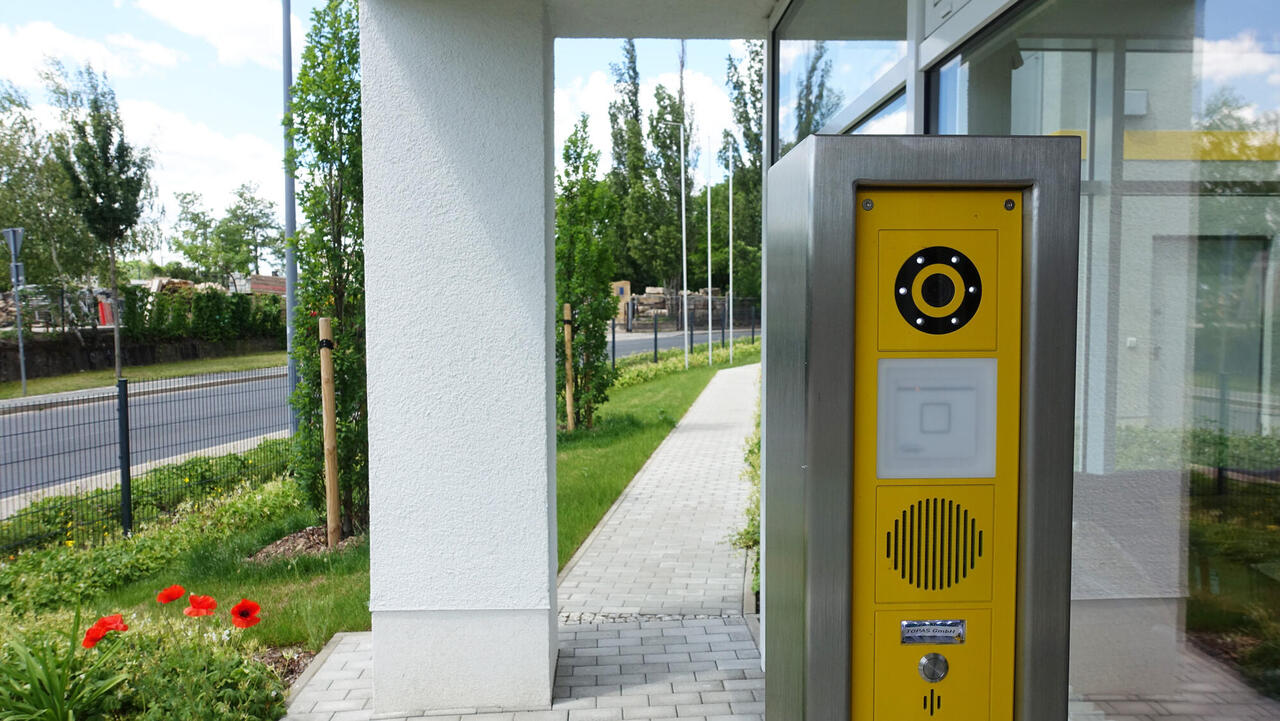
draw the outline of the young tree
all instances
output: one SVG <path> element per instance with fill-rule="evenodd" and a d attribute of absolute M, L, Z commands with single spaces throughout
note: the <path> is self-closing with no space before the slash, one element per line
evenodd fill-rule
<path fill-rule="evenodd" d="M 70 200 L 68 180 L 62 168 L 53 155 L 49 137 L 40 131 L 25 96 L 11 84 L 0 82 L 0 225 L 25 228 L 25 240 L 20 258 L 24 265 L 28 284 L 58 284 L 64 287 L 84 278 L 97 265 L 102 254 Z M 9 274 L 2 274 L 0 284 L 7 287 Z"/>
<path fill-rule="evenodd" d="M 152 194 L 149 178 L 152 163 L 148 148 L 136 146 L 127 141 L 115 96 L 105 77 L 97 75 L 89 65 L 77 74 L 77 82 L 70 92 L 63 91 L 68 102 L 64 106 L 65 136 L 58 137 L 53 145 L 54 155 L 66 174 L 72 204 L 97 242 L 106 248 L 109 262 L 109 280 L 114 305 L 114 354 L 116 378 L 121 376 L 120 304 L 116 273 L 117 255 L 137 249 L 146 242 L 132 232 L 138 224 Z M 55 94 L 68 86 L 54 87 Z"/>
<path fill-rule="evenodd" d="M 250 261 L 249 247 L 244 237 L 238 233 L 236 228 L 226 223 L 225 219 L 219 220 L 202 207 L 202 196 L 193 192 L 176 193 L 179 209 L 175 225 L 178 235 L 172 242 L 173 247 L 185 256 L 202 274 L 230 287 L 231 276 L 238 272 L 243 273 L 248 269 Z"/>
<path fill-rule="evenodd" d="M 294 438 L 293 468 L 306 485 L 316 506 L 323 507 L 323 446 L 316 317 L 332 317 L 336 344 L 333 354 L 337 406 L 338 446 L 343 531 L 345 535 L 368 522 L 368 456 L 365 352 L 361 93 L 357 9 L 355 0 L 330 0 L 314 11 L 300 70 L 292 91 L 292 107 L 284 122 L 295 146 L 286 163 L 301 181 L 300 202 L 309 226 L 296 237 L 299 266 L 297 330 L 301 334 L 295 348 L 300 383 L 291 401 L 298 412 L 299 429 Z"/>
<path fill-rule="evenodd" d="M 595 410 L 606 400 L 613 375 L 607 352 L 608 321 L 618 313 L 618 302 L 611 288 L 614 266 L 611 251 L 609 218 L 617 211 L 609 184 L 595 179 L 599 155 L 589 142 L 588 119 L 584 113 L 579 119 L 563 148 L 564 169 L 557 179 L 555 259 L 557 308 L 569 303 L 573 313 L 573 338 L 574 422 L 591 427 Z M 562 324 L 557 324 L 556 364 L 560 405 L 564 409 L 565 359 Z"/>
<path fill-rule="evenodd" d="M 260 274 L 260 263 L 267 255 L 279 262 L 284 253 L 283 238 L 279 224 L 276 220 L 275 204 L 258 196 L 257 186 L 247 182 L 235 189 L 235 201 L 227 208 L 225 216 L 218 224 L 219 229 L 231 236 L 239 238 L 249 257 L 252 273 Z"/>

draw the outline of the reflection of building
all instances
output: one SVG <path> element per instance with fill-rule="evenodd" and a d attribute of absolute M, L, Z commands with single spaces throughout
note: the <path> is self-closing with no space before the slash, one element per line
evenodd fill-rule
<path fill-rule="evenodd" d="M 618 312 L 615 320 L 621 323 L 625 323 L 628 318 L 628 308 L 632 297 L 630 281 L 616 281 L 611 283 L 611 291 L 618 300 Z"/>
<path fill-rule="evenodd" d="M 796 142 L 800 115 L 820 118 L 829 133 L 1076 134 L 1084 139 L 1076 409 L 1076 472 L 1072 683 L 1077 692 L 1141 697 L 1165 692 L 1179 683 L 1177 665 L 1197 596 L 1187 600 L 1187 517 L 1201 501 L 1191 493 L 1207 466 L 1247 467 L 1262 461 L 1229 453 L 1268 445 L 1277 414 L 1275 229 L 1280 216 L 1276 115 L 1280 102 L 1280 19 L 1271 0 L 508 0 L 480 4 L 456 0 L 365 0 L 361 13 L 367 258 L 375 703 L 380 712 L 447 707 L 535 707 L 548 701 L 555 664 L 555 527 L 551 237 L 553 40 L 558 37 L 767 37 L 766 152 L 772 160 Z M 1194 428 L 1232 430 L 1246 437 L 1214 459 L 1183 439 Z M 826 114 L 803 107 L 806 71 L 840 93 L 842 104 Z M 429 288 L 414 305 L 399 302 L 404 288 Z M 810 63 L 821 40 L 829 69 Z"/>

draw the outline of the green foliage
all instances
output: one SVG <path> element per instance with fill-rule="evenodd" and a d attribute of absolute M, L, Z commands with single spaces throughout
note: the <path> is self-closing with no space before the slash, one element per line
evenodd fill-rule
<path fill-rule="evenodd" d="M 257 196 L 257 185 L 244 183 L 235 190 L 235 200 L 218 223 L 216 234 L 244 249 L 248 260 L 243 270 L 251 270 L 255 274 L 260 273 L 260 263 L 266 256 L 282 260 L 284 253 L 283 237 L 279 226 L 275 219 L 275 204 Z"/>
<path fill-rule="evenodd" d="M 193 296 L 191 318 L 191 332 L 194 337 L 211 342 L 218 342 L 228 339 L 229 327 L 226 317 L 227 295 L 220 291 L 209 289 L 196 292 Z"/>
<path fill-rule="evenodd" d="M 753 572 L 753 590 L 759 592 L 760 508 L 761 451 L 761 436 L 759 403 L 757 403 L 753 432 L 747 439 L 744 461 L 746 465 L 740 476 L 750 484 L 750 489 L 747 506 L 744 510 L 745 524 L 732 538 L 733 546 L 755 554 Z"/>
<path fill-rule="evenodd" d="M 161 633 L 137 634 L 120 641 L 129 643 L 129 655 L 122 667 L 124 675 L 129 679 L 122 690 L 122 716 L 139 721 L 240 721 L 244 719 L 279 719 L 285 715 L 285 687 L 273 671 L 250 656 L 234 638 L 244 633 L 233 630 L 222 632 L 212 628 L 207 619 L 178 619 L 177 623 Z"/>
<path fill-rule="evenodd" d="M 252 184 L 243 184 L 235 190 L 235 199 L 220 219 L 203 208 L 201 195 L 192 192 L 178 193 L 179 212 L 175 226 L 179 234 L 172 245 L 195 266 L 201 279 L 210 278 L 229 287 L 232 274 L 258 273 L 264 255 L 281 256 L 283 249 L 279 228 L 274 218 L 274 204 L 257 196 L 257 187 Z"/>
<path fill-rule="evenodd" d="M 300 198 L 308 229 L 296 236 L 299 273 L 295 347 L 299 384 L 291 400 L 299 418 L 292 467 L 317 508 L 323 507 L 323 446 L 317 317 L 330 317 L 333 321 L 335 348 L 333 354 L 337 419 L 341 511 L 344 535 L 368 524 L 368 459 L 365 345 L 363 218 L 359 44 L 356 4 L 351 0 L 330 0 L 314 12 L 292 97 L 292 110 L 284 120 L 295 147 L 286 162 L 301 180 Z"/>
<path fill-rule="evenodd" d="M 78 719 L 105 719 L 112 691 L 126 680 L 123 674 L 108 675 L 104 674 L 120 648 L 115 639 L 105 639 L 82 655 L 79 648 L 81 615 L 77 609 L 67 636 L 56 641 L 34 642 L 21 638 L 9 638 L 4 646 L 4 654 L 0 658 L 0 721 L 74 721 Z"/>
<path fill-rule="evenodd" d="M 148 329 L 146 321 L 150 294 L 147 289 L 131 285 L 123 288 L 121 298 L 121 319 L 124 326 L 124 336 L 133 340 L 140 340 L 146 337 Z"/>
<path fill-rule="evenodd" d="M 28 285 L 66 285 L 90 272 L 101 258 L 99 249 L 71 201 L 68 181 L 62 168 L 53 157 L 50 136 L 42 132 L 25 96 L 12 84 L 0 80 L 0 217 L 5 227 L 24 227 L 25 238 L 20 258 L 24 263 Z M 0 273 L 0 288 L 9 289 L 9 275 Z"/>
<path fill-rule="evenodd" d="M 140 250 L 147 246 L 147 233 L 136 232 L 154 191 L 150 182 L 151 159 L 148 148 L 136 146 L 127 141 L 115 96 L 105 79 L 87 66 L 78 74 L 76 85 L 69 87 L 53 74 L 46 76 L 62 110 L 65 133 L 56 137 L 52 145 L 54 155 L 65 174 L 71 204 L 98 245 L 106 248 L 109 267 L 109 286 L 113 292 L 118 289 L 116 265 L 117 256 L 130 250 Z M 114 330 L 118 344 L 122 328 L 118 323 Z M 121 359 L 116 357 L 116 372 L 120 375 Z"/>
<path fill-rule="evenodd" d="M 618 375 L 613 384 L 614 388 L 628 388 L 669 375 L 685 371 L 684 351 L 681 347 L 660 352 L 658 363 L 644 360 L 652 357 L 643 355 L 627 359 L 627 363 L 619 362 Z M 735 365 L 759 361 L 761 345 L 758 338 L 754 343 L 743 341 L 735 342 L 734 355 Z M 706 344 L 691 346 L 689 357 L 690 368 L 707 366 Z M 717 347 L 712 350 L 714 364 L 719 365 L 727 365 L 729 361 L 729 349 Z"/>
<path fill-rule="evenodd" d="M 614 267 L 609 238 L 612 234 L 610 220 L 617 210 L 608 184 L 595 179 L 599 153 L 591 147 L 588 134 L 587 115 L 582 115 L 565 144 L 563 154 L 565 168 L 557 179 L 555 260 L 557 307 L 568 304 L 572 311 L 572 365 L 574 385 L 574 423 L 590 427 L 597 407 L 605 401 L 613 376 L 607 351 L 609 321 L 617 315 L 618 302 L 611 289 Z M 555 364 L 561 417 L 565 417 L 564 404 L 565 368 L 564 326 L 558 323 Z"/>
<path fill-rule="evenodd" d="M 263 484 L 284 471 L 288 455 L 288 439 L 274 439 L 262 442 L 258 447 L 243 454 L 231 454 L 214 458 L 196 457 L 180 463 L 156 468 L 132 480 L 132 500 L 135 525 L 157 519 L 203 497 L 220 495 L 244 484 L 255 486 Z M 20 514 L 0 522 L 0 547 L 10 554 L 17 548 L 54 543 L 73 546 L 92 545 L 118 536 L 120 529 L 120 492 L 118 486 L 43 498 L 26 507 Z"/>

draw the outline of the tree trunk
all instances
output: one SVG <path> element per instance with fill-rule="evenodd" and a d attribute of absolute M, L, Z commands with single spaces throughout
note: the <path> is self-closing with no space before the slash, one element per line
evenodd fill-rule
<path fill-rule="evenodd" d="M 112 295 L 114 356 L 115 377 L 118 381 L 122 376 L 121 339 L 120 315 L 119 288 L 117 282 L 116 259 L 114 243 L 109 245 L 110 286 Z"/>

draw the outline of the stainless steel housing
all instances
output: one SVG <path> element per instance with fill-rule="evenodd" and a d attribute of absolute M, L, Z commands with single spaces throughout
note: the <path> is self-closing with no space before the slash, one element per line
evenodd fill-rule
<path fill-rule="evenodd" d="M 800 143 L 769 169 L 765 247 L 768 336 L 765 352 L 763 474 L 765 655 L 767 667 L 766 717 L 773 721 L 836 721 L 850 718 L 851 519 L 854 302 L 854 200 L 857 187 L 965 186 L 1007 188 L 1021 193 L 1024 225 L 1019 552 L 1014 717 L 1019 721 L 1065 721 L 1067 714 L 1072 477 L 1079 203 L 1080 141 L 1070 137 L 816 136 Z"/>

